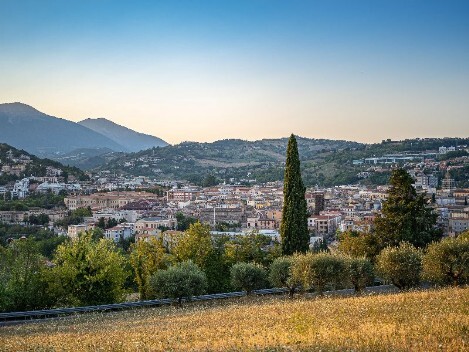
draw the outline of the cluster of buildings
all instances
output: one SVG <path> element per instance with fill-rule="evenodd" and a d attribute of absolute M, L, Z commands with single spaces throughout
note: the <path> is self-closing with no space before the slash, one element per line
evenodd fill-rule
<path fill-rule="evenodd" d="M 55 193 L 65 190 L 68 194 L 64 201 L 66 208 L 58 210 L 30 209 L 26 211 L 0 211 L 0 222 L 21 223 L 29 216 L 44 213 L 50 216 L 52 228 L 57 220 L 62 220 L 68 212 L 81 208 L 91 208 L 92 216 L 85 218 L 82 224 L 69 226 L 65 231 L 68 236 L 75 237 L 82 231 L 93 229 L 101 219 L 116 219 L 120 224 L 105 230 L 105 237 L 116 240 L 134 237 L 138 240 L 145 240 L 158 235 L 170 244 L 179 233 L 177 214 L 181 213 L 186 217 L 190 217 L 211 225 L 215 233 L 241 234 L 256 230 L 277 238 L 282 218 L 283 196 L 283 183 L 275 182 L 247 186 L 235 184 L 221 184 L 217 186 L 201 188 L 176 181 L 155 182 L 146 177 L 123 178 L 104 173 L 87 182 L 64 183 L 61 169 L 48 168 L 46 177 L 30 177 L 17 181 L 10 190 L 0 187 L 0 195 L 8 191 L 20 198 L 27 197 L 30 192 L 42 192 L 51 191 Z M 436 160 L 433 152 L 415 154 L 390 155 L 354 161 L 354 164 L 367 165 L 367 169 L 360 173 L 365 177 L 370 173 L 384 170 L 398 164 L 405 167 L 413 178 L 416 190 L 427 194 L 438 217 L 438 224 L 447 235 L 453 235 L 469 229 L 469 189 L 457 189 L 454 181 L 448 174 L 440 181 L 441 170 L 450 171 L 456 164 Z M 333 240 L 337 231 L 370 231 L 375 218 L 380 214 L 383 203 L 387 197 L 387 186 L 370 187 L 354 185 L 308 189 L 305 196 L 308 208 L 308 227 L 313 238 L 325 238 Z M 2 172 L 11 172 L 28 164 L 29 156 L 14 157 L 9 153 L 10 161 L 7 169 L 2 168 Z M 443 154 L 457 149 L 451 147 L 441 147 L 437 153 Z"/>

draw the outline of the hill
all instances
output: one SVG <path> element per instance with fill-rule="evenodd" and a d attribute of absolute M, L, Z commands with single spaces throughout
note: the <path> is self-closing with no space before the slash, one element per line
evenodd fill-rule
<path fill-rule="evenodd" d="M 243 299 L 230 301 L 188 305 L 181 309 L 166 307 L 102 314 L 84 315 L 38 323 L 4 327 L 0 329 L 0 351 L 48 350 L 117 351 L 345 351 L 466 351 L 469 323 L 469 288 L 447 288 L 439 290 L 382 295 L 340 298 L 300 298 L 291 300 L 284 297 Z"/>
<path fill-rule="evenodd" d="M 243 182 L 252 179 L 262 182 L 282 180 L 286 149 L 288 138 L 266 139 L 258 141 L 230 140 L 222 140 L 211 143 L 186 142 L 176 145 L 113 157 L 109 156 L 106 164 L 96 168 L 95 171 L 108 170 L 118 174 L 138 176 L 156 176 L 162 179 L 179 179 L 201 184 L 208 175 L 213 175 L 220 181 L 228 182 L 232 179 Z M 395 154 L 410 155 L 432 151 L 437 161 L 454 156 L 450 152 L 444 156 L 435 156 L 440 146 L 469 146 L 469 138 L 445 138 L 411 139 L 403 141 L 385 141 L 373 144 L 364 144 L 355 142 L 302 138 L 297 138 L 302 168 L 303 180 L 307 186 L 329 186 L 341 184 L 353 184 L 359 182 L 367 184 L 386 184 L 390 173 L 386 168 L 378 171 L 369 169 L 374 165 L 365 164 L 355 164 L 354 160 Z M 468 183 L 469 169 L 465 160 L 459 162 L 462 167 L 452 169 L 451 173 L 462 188 Z M 360 176 L 364 172 L 368 175 L 365 179 Z"/>
<path fill-rule="evenodd" d="M 62 172 L 61 176 L 62 176 L 66 179 L 72 175 L 78 179 L 87 179 L 87 177 L 83 171 L 75 167 L 65 166 L 58 162 L 48 159 L 42 159 L 30 154 L 23 150 L 19 150 L 7 144 L 0 143 L 0 185 L 2 185 L 32 175 L 39 177 L 48 176 L 48 168 L 60 169 Z"/>
<path fill-rule="evenodd" d="M 104 118 L 93 119 L 89 118 L 77 123 L 105 136 L 108 138 L 121 145 L 131 152 L 135 152 L 156 147 L 163 147 L 169 144 L 157 137 L 137 132 L 108 120 Z"/>
<path fill-rule="evenodd" d="M 48 115 L 41 112 L 28 105 L 20 103 L 9 103 L 5 104 L 0 104 L 0 143 L 5 143 L 39 156 L 51 156 L 58 153 L 66 153 L 81 148 L 108 148 L 115 151 L 127 151 L 124 147 L 112 140 L 100 134 L 74 122 Z"/>
<path fill-rule="evenodd" d="M 229 181 L 230 177 L 239 180 L 256 179 L 260 181 L 266 181 L 282 179 L 288 138 L 280 139 L 265 139 L 257 141 L 249 141 L 234 139 L 222 140 L 211 143 L 185 142 L 177 145 L 151 149 L 136 153 L 127 154 L 109 162 L 95 170 L 106 170 L 127 175 L 157 176 L 161 178 L 183 179 L 200 184 L 206 175 L 216 175 L 219 179 Z M 363 148 L 362 144 L 355 142 L 304 138 L 298 137 L 299 152 L 303 161 L 314 160 L 328 154 L 347 149 Z"/>

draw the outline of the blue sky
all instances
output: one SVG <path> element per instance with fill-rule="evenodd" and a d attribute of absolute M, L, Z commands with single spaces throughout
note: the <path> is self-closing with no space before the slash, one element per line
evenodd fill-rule
<path fill-rule="evenodd" d="M 292 132 L 306 137 L 344 139 L 372 142 L 387 138 L 397 139 L 430 136 L 469 136 L 469 1 L 294 1 L 259 0 L 213 1 L 98 1 L 0 0 L 0 102 L 22 101 L 50 114 L 76 121 L 89 117 L 104 117 L 139 131 L 156 135 L 172 143 L 188 140 L 209 141 L 225 138 L 257 139 L 287 136 Z"/>

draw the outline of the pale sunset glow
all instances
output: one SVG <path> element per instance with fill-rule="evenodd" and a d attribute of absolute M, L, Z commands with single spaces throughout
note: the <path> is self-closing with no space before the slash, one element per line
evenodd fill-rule
<path fill-rule="evenodd" d="M 75 121 L 91 117 L 103 117 L 138 131 L 154 135 L 174 144 L 183 141 L 211 141 L 227 138 L 255 139 L 284 137 L 292 133 L 307 137 L 375 142 L 388 138 L 467 136 L 469 129 L 469 1 L 287 1 L 266 0 L 214 1 L 50 1 L 5 0 L 0 2 L 0 102 L 24 102 L 48 114 Z"/>

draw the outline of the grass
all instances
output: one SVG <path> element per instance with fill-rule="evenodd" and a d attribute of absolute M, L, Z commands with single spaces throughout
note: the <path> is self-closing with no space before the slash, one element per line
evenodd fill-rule
<path fill-rule="evenodd" d="M 252 298 L 206 304 L 192 304 L 181 309 L 167 307 L 102 314 L 84 315 L 38 323 L 32 323 L 0 328 L 0 351 L 212 351 L 465 351 L 469 351 L 469 288 L 445 288 L 445 289 L 374 296 L 350 297 L 301 298 L 290 300 L 284 297 Z"/>

